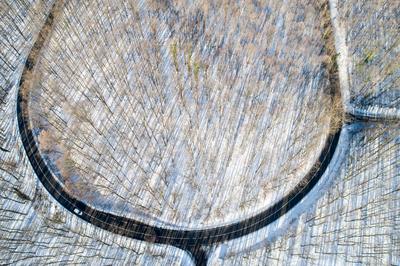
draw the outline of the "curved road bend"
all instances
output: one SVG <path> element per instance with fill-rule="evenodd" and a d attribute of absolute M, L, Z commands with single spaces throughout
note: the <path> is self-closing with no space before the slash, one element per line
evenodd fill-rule
<path fill-rule="evenodd" d="M 142 222 L 95 209 L 69 194 L 53 174 L 42 158 L 29 123 L 28 99 L 24 98 L 23 91 L 29 89 L 25 78 L 33 69 L 36 62 L 36 58 L 47 36 L 52 31 L 48 28 L 53 26 L 55 9 L 61 6 L 56 4 L 52 9 L 27 59 L 21 78 L 17 102 L 17 113 L 19 130 L 22 142 L 30 162 L 36 174 L 43 185 L 47 190 L 62 206 L 82 219 L 101 228 L 120 235 L 148 242 L 172 245 L 187 251 L 192 255 L 198 265 L 206 265 L 207 255 L 202 247 L 240 237 L 256 231 L 273 222 L 293 208 L 314 186 L 319 180 L 327 168 L 332 158 L 340 136 L 341 128 L 334 133 L 329 135 L 317 162 L 312 169 L 294 189 L 271 207 L 250 218 L 224 226 L 201 230 L 182 230 L 168 229 L 149 225 Z"/>

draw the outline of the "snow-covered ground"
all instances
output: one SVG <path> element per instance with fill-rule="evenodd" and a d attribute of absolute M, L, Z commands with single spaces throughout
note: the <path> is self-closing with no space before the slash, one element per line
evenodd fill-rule
<path fill-rule="evenodd" d="M 39 59 L 38 84 L 31 93 L 31 114 L 33 127 L 41 130 L 38 140 L 46 160 L 70 192 L 96 208 L 157 224 L 195 228 L 204 228 L 243 219 L 269 207 L 297 185 L 317 160 L 327 137 L 332 110 L 331 96 L 327 93 L 329 84 L 322 64 L 326 55 L 313 52 L 322 49 L 322 31 L 318 22 L 318 13 L 308 8 L 292 9 L 293 5 L 272 3 L 242 5 L 238 4 L 215 6 L 209 2 L 201 6 L 193 2 L 187 10 L 176 7 L 160 8 L 140 2 L 127 6 L 121 2 L 115 11 L 89 4 L 84 11 L 72 3 L 67 3 Z M 97 21 L 104 16 L 114 17 L 109 21 Z"/>
<path fill-rule="evenodd" d="M 68 264 L 121 265 L 191 265 L 190 258 L 179 249 L 135 240 L 117 235 L 87 223 L 65 210 L 40 184 L 24 152 L 16 124 L 15 101 L 20 77 L 26 57 L 52 1 L 20 1 L 5 0 L 0 2 L 0 53 L 0 237 L 0 264 L 25 265 Z M 268 229 L 272 233 L 256 237 L 265 237 L 265 245 L 253 247 L 245 252 L 240 252 L 240 244 L 234 252 L 222 245 L 210 253 L 209 265 L 315 265 L 400 265 L 400 212 L 399 173 L 400 145 L 398 124 L 391 125 L 375 123 L 359 127 L 360 131 L 351 136 L 348 155 L 332 184 L 316 202 L 297 219 L 286 221 L 291 226 L 281 234 L 275 234 L 273 226 Z M 352 4 L 358 7 L 353 10 L 362 15 L 346 14 L 345 9 L 339 8 L 341 19 L 349 32 L 354 25 L 382 26 L 398 21 L 398 15 L 383 16 L 378 5 L 380 1 L 351 1 L 339 1 L 348 6 Z M 286 7 L 300 13 L 311 7 L 311 3 L 288 0 L 283 4 L 279 1 L 272 1 L 268 3 L 272 13 L 286 19 Z M 366 38 L 362 31 L 346 42 L 351 47 L 358 48 L 351 42 L 357 42 L 362 45 L 370 44 L 377 40 L 389 44 L 392 37 L 389 33 Z M 381 102 L 387 103 L 381 93 L 372 95 L 367 101 L 361 101 L 359 108 L 374 111 Z M 90 18 L 84 13 L 94 8 L 77 1 L 69 3 L 77 7 L 70 14 L 71 20 L 75 17 Z M 120 9 L 119 2 L 99 0 L 99 8 Z M 308 45 L 296 43 L 285 56 L 298 49 L 304 49 L 310 53 L 318 53 L 320 49 L 309 49 Z M 99 23 L 113 20 L 116 16 L 98 16 L 95 9 L 91 14 Z M 389 78 L 385 84 L 394 86 L 380 86 L 374 88 L 388 88 L 387 92 L 392 94 L 396 79 Z M 390 55 L 387 61 L 374 60 L 390 65 L 399 61 Z M 396 1 L 384 1 L 384 9 L 395 7 Z M 299 36 L 308 35 L 309 23 L 304 30 L 298 30 Z M 351 95 L 365 97 L 356 86 Z M 253 239 L 242 238 L 243 245 L 246 249 Z M 75 69 L 82 63 L 78 59 L 69 65 Z M 302 65 L 311 54 L 307 54 L 298 62 Z M 62 66 L 55 63 L 53 67 L 62 73 Z M 281 27 L 291 27 L 292 22 L 284 24 L 281 19 Z M 83 29 L 81 33 L 96 34 L 95 28 L 90 33 Z M 65 80 L 66 84 L 73 84 L 74 80 Z M 67 85 L 60 85 L 62 89 L 70 89 Z M 381 23 L 364 23 L 369 20 Z M 276 22 L 267 21 L 266 26 Z M 67 43 L 60 39 L 61 46 Z M 396 104 L 391 107 L 398 111 Z M 301 20 L 301 14 L 295 20 Z M 386 32 L 384 27 L 380 32 Z"/>
<path fill-rule="evenodd" d="M 399 17 L 400 1 L 354 1 L 330 0 L 332 19 L 335 30 L 336 48 L 337 48 L 340 76 L 342 80 L 341 86 L 343 91 L 347 91 L 348 97 L 349 111 L 361 115 L 375 117 L 382 117 L 391 119 L 400 117 L 400 40 Z"/>

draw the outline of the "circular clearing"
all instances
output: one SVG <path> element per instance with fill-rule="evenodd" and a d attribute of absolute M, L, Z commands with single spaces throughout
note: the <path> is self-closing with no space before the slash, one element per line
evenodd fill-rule
<path fill-rule="evenodd" d="M 280 28 L 275 24 L 276 32 L 270 32 L 276 17 L 265 8 L 242 9 L 234 4 L 227 9 L 223 6 L 192 5 L 188 8 L 148 4 L 127 6 L 122 2 L 114 9 L 89 5 L 84 8 L 73 1 L 64 5 L 57 15 L 57 19 L 37 58 L 29 92 L 25 95 L 27 102 L 25 113 L 30 120 L 24 126 L 30 130 L 35 144 L 38 148 L 36 162 L 47 168 L 54 180 L 52 185 L 91 209 L 162 228 L 175 229 L 208 229 L 237 223 L 274 208 L 286 200 L 297 188 L 306 186 L 318 169 L 323 153 L 331 153 L 332 96 L 326 92 L 330 85 L 323 67 L 321 56 L 312 51 L 322 49 L 319 29 L 313 29 L 317 34 L 296 38 L 296 27 Z M 293 49 L 302 42 L 313 43 L 305 51 Z M 225 12 L 232 12 L 230 16 L 225 16 L 226 23 L 216 23 Z M 288 19 L 289 25 L 296 25 L 294 17 Z M 108 16 L 114 19 L 104 21 L 100 19 Z M 83 211 L 78 208 L 76 214 L 81 215 Z M 264 27 L 265 20 L 272 25 Z"/>

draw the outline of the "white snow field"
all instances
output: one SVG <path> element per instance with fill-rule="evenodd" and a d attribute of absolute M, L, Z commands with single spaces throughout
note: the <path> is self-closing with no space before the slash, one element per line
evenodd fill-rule
<path fill-rule="evenodd" d="M 272 11 L 273 6 L 262 4 L 243 8 L 240 3 L 228 6 L 210 3 L 192 4 L 186 9 L 171 8 L 166 10 L 144 2 L 127 6 L 121 2 L 112 11 L 106 6 L 88 5 L 85 9 L 73 2 L 66 4 L 56 22 L 53 32 L 41 52 L 30 99 L 32 128 L 37 131 L 40 148 L 47 162 L 70 192 L 90 205 L 110 212 L 163 226 L 202 228 L 243 220 L 271 206 L 294 188 L 311 169 L 319 157 L 329 131 L 332 103 L 326 71 L 322 65 L 325 58 L 322 49 L 322 29 L 319 24 L 319 16 L 315 9 L 300 11 L 285 7 L 285 16 Z M 106 16 L 114 18 L 109 21 L 96 21 Z M 295 49 L 305 43 L 309 43 L 305 49 Z M 298 34 L 302 30 L 307 30 L 306 35 Z"/>
<path fill-rule="evenodd" d="M 29 113 L 41 154 L 60 182 L 73 196 L 98 209 L 166 228 L 203 229 L 239 221 L 271 206 L 295 186 L 316 162 L 329 133 L 331 121 L 337 118 L 337 103 L 341 100 L 347 115 L 357 119 L 346 121 L 334 156 L 320 182 L 292 209 L 273 223 L 249 235 L 204 247 L 210 265 L 400 265 L 400 201 L 399 46 L 399 0 L 360 1 L 351 0 L 221 1 L 64 1 L 4 0 L 0 5 L 0 265 L 79 264 L 86 265 L 194 265 L 190 254 L 176 247 L 132 239 L 97 227 L 65 209 L 44 187 L 35 174 L 21 141 L 17 120 L 17 95 L 25 62 L 54 3 L 61 4 L 62 9 L 54 17 L 54 25 L 39 55 L 29 93 Z M 337 61 L 340 84 L 334 84 L 330 71 Z M 333 85 L 340 87 L 341 99 L 329 96 Z"/>

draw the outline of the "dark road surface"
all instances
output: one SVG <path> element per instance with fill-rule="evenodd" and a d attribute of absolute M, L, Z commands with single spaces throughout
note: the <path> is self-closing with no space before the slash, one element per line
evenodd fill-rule
<path fill-rule="evenodd" d="M 26 113 L 27 103 L 19 93 L 17 108 L 19 129 L 22 141 L 30 162 L 37 176 L 43 185 L 54 198 L 64 207 L 84 220 L 109 231 L 125 236 L 144 241 L 173 245 L 186 250 L 193 251 L 196 247 L 221 242 L 239 237 L 253 232 L 273 222 L 286 213 L 292 208 L 313 188 L 325 171 L 329 164 L 333 156 L 340 134 L 340 130 L 333 135 L 329 136 L 325 146 L 319 158 L 320 167 L 313 167 L 314 171 L 309 172 L 297 186 L 287 195 L 268 209 L 254 216 L 242 221 L 225 226 L 202 230 L 175 230 L 151 226 L 135 220 L 94 209 L 81 201 L 71 196 L 57 180 L 46 164 L 40 153 L 32 132 L 29 128 L 28 124 L 30 119 L 22 114 Z"/>
<path fill-rule="evenodd" d="M 29 124 L 28 99 L 24 98 L 22 91 L 29 85 L 25 84 L 25 75 L 34 68 L 39 49 L 40 50 L 50 30 L 42 30 L 27 60 L 21 79 L 17 103 L 18 126 L 22 142 L 30 162 L 37 176 L 43 185 L 52 196 L 65 208 L 87 222 L 114 233 L 144 241 L 171 245 L 188 251 L 194 258 L 197 265 L 205 265 L 207 260 L 207 255 L 203 247 L 243 236 L 258 230 L 273 222 L 293 208 L 314 186 L 319 180 L 327 168 L 332 158 L 340 136 L 341 129 L 329 136 L 315 166 L 292 191 L 268 209 L 250 218 L 229 225 L 202 230 L 182 230 L 168 229 L 152 226 L 135 220 L 94 209 L 78 199 L 71 196 L 57 180 L 45 162 L 41 155 Z M 46 27 L 52 27 L 54 6 L 45 24 Z"/>

